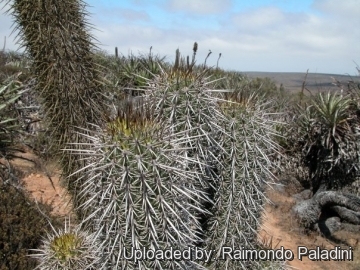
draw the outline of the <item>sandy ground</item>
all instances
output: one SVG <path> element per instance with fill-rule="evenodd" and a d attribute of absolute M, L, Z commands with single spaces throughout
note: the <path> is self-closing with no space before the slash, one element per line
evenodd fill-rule
<path fill-rule="evenodd" d="M 262 228 L 259 233 L 260 243 L 265 241 L 260 239 L 264 239 L 268 241 L 266 242 L 272 241 L 272 248 L 277 249 L 281 248 L 282 246 L 286 249 L 290 249 L 294 253 L 295 257 L 293 261 L 287 261 L 288 266 L 289 264 L 289 269 L 302 269 L 306 270 L 310 269 L 314 270 L 323 269 L 314 262 L 305 257 L 301 262 L 298 258 L 298 254 L 297 250 L 299 246 L 305 245 L 301 238 L 295 232 L 291 231 L 284 231 L 280 223 L 281 211 L 277 211 L 275 207 L 271 205 L 266 205 L 264 214 L 263 215 L 263 221 Z M 277 194 L 277 201 L 287 204 L 293 204 L 293 199 Z"/>
<path fill-rule="evenodd" d="M 23 176 L 21 180 L 22 183 L 26 189 L 35 200 L 50 205 L 52 208 L 52 214 L 56 216 L 64 217 L 72 215 L 72 207 L 70 197 L 66 190 L 60 184 L 60 171 L 55 164 L 48 164 L 44 165 L 35 154 L 31 153 L 31 151 L 24 152 L 26 153 L 18 152 L 15 154 L 18 158 L 11 159 L 11 163 L 16 169 L 21 171 Z"/>
<path fill-rule="evenodd" d="M 301 260 L 298 259 L 298 246 L 305 246 L 310 249 L 313 249 L 317 247 L 328 250 L 334 249 L 335 246 L 341 246 L 341 248 L 348 249 L 350 245 L 353 248 L 359 249 L 359 234 L 347 233 L 341 236 L 341 233 L 338 234 L 338 239 L 344 240 L 342 245 L 333 242 L 319 235 L 318 233 L 306 234 L 303 229 L 299 228 L 298 224 L 292 215 L 291 210 L 292 207 L 295 203 L 294 199 L 290 196 L 281 192 L 270 191 L 268 196 L 272 200 L 273 204 L 267 204 L 263 216 L 262 228 L 259 233 L 259 238 L 261 243 L 272 241 L 272 249 L 278 249 L 282 246 L 286 249 L 292 250 L 294 254 L 294 260 L 286 262 L 290 269 L 313 270 L 338 269 L 346 270 L 359 269 L 358 257 L 355 262 L 349 261 L 312 261 L 305 257 Z M 355 258 L 360 253 L 353 253 Z"/>
<path fill-rule="evenodd" d="M 295 201 L 288 195 L 280 192 L 270 191 L 269 196 L 273 203 L 266 205 L 263 220 L 262 227 L 259 233 L 259 241 L 264 244 L 274 249 L 278 249 L 282 246 L 293 251 L 295 255 L 295 260 L 286 262 L 290 269 L 314 270 L 323 269 L 360 269 L 356 267 L 352 267 L 348 262 L 315 262 L 306 258 L 301 261 L 297 259 L 297 250 L 298 246 L 306 246 L 311 248 L 318 246 L 328 249 L 333 248 L 335 245 L 320 236 L 315 236 L 309 237 L 298 229 L 296 221 L 292 217 L 290 210 Z M 65 190 L 60 184 L 60 170 L 53 164 L 42 165 L 36 155 L 29 152 L 24 153 L 17 153 L 17 155 L 27 159 L 16 158 L 11 162 L 15 167 L 23 172 L 22 182 L 27 190 L 35 200 L 51 205 L 53 209 L 52 213 L 57 216 L 64 217 L 72 215 L 72 208 L 69 196 Z M 358 245 L 359 239 L 352 239 L 354 244 Z"/>

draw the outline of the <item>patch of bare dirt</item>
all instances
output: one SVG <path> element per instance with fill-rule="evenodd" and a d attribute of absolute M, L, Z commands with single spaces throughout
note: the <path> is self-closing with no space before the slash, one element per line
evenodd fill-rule
<path fill-rule="evenodd" d="M 285 249 L 291 249 L 295 256 L 293 261 L 287 261 L 288 269 L 313 270 L 336 269 L 349 270 L 353 270 L 360 269 L 360 236 L 358 232 L 353 233 L 342 231 L 335 233 L 332 240 L 327 239 L 316 233 L 309 234 L 299 227 L 291 212 L 292 207 L 295 203 L 294 199 L 286 192 L 281 191 L 269 190 L 268 195 L 273 204 L 266 204 L 263 216 L 262 226 L 259 232 L 259 242 L 267 248 L 279 249 L 282 245 Z M 26 151 L 16 153 L 17 158 L 11 159 L 11 164 L 22 172 L 21 181 L 27 190 L 34 199 L 52 206 L 52 214 L 59 217 L 74 216 L 71 203 L 70 197 L 60 183 L 60 170 L 55 163 L 42 163 L 37 156 L 28 149 Z M 336 246 L 340 246 L 346 249 L 350 246 L 353 248 L 354 261 L 312 261 L 305 257 L 302 261 L 298 259 L 298 246 L 305 246 L 309 248 L 319 247 L 323 249 L 332 249 Z"/>
<path fill-rule="evenodd" d="M 294 255 L 294 260 L 286 262 L 290 269 L 311 270 L 337 269 L 350 270 L 360 269 L 359 250 L 360 247 L 359 242 L 360 237 L 358 233 L 351 233 L 342 231 L 335 233 L 332 240 L 327 239 L 316 233 L 306 233 L 298 224 L 291 213 L 291 209 L 295 202 L 293 198 L 286 193 L 270 190 L 268 194 L 273 203 L 266 205 L 264 214 L 262 227 L 259 233 L 259 241 L 266 246 L 270 246 L 274 249 L 278 249 L 282 246 L 286 249 L 291 249 Z M 306 257 L 301 260 L 298 259 L 298 246 L 305 246 L 310 249 L 318 247 L 322 249 L 330 250 L 338 246 L 344 249 L 349 249 L 350 245 L 353 249 L 354 261 L 313 261 Z"/>
<path fill-rule="evenodd" d="M 38 201 L 50 205 L 53 209 L 52 214 L 56 216 L 67 216 L 71 215 L 72 208 L 71 207 L 70 198 L 65 189 L 61 187 L 59 177 L 61 176 L 57 173 L 51 177 L 54 186 L 53 187 L 48 177 L 42 173 L 32 173 L 22 179 L 22 180 L 30 194 Z"/>
<path fill-rule="evenodd" d="M 64 187 L 63 188 L 60 181 L 61 171 L 54 162 L 45 164 L 28 148 L 23 148 L 24 152 L 19 151 L 13 154 L 14 158 L 10 159 L 10 163 L 16 170 L 21 172 L 21 176 L 20 182 L 29 193 L 32 198 L 38 202 L 41 202 L 51 206 L 52 210 L 51 214 L 58 217 L 73 216 L 71 198 Z"/>

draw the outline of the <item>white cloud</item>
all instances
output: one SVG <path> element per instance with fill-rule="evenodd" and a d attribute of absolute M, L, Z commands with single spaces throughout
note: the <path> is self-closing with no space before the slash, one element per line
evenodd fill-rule
<path fill-rule="evenodd" d="M 175 11 L 182 11 L 199 14 L 220 13 L 230 8 L 232 3 L 231 2 L 233 1 L 229 0 L 170 0 L 168 4 L 169 8 Z"/>
<path fill-rule="evenodd" d="M 140 21 L 149 22 L 150 18 L 149 14 L 144 11 L 139 11 L 127 8 L 109 7 L 102 7 L 99 9 L 95 11 L 99 13 L 97 17 L 102 17 L 100 18 L 104 21 L 120 21 L 133 22 Z"/>
<path fill-rule="evenodd" d="M 347 55 L 349 61 L 356 56 L 353 42 L 360 38 L 359 31 L 352 31 L 352 34 L 348 35 L 348 26 L 342 23 L 345 17 L 341 20 L 333 21 L 332 17 L 298 13 L 288 13 L 276 8 L 271 7 L 254 10 L 250 12 L 237 14 L 232 18 L 233 26 L 238 34 L 238 42 L 241 40 L 246 43 L 254 42 L 256 44 L 264 41 L 265 47 L 256 46 L 252 50 L 266 51 L 270 54 L 274 54 L 279 55 L 279 60 L 285 54 L 294 56 L 295 59 L 298 55 L 305 54 L 310 57 L 318 58 L 322 61 L 327 62 L 323 57 L 325 55 L 330 57 L 330 55 Z"/>
<path fill-rule="evenodd" d="M 360 2 L 357 0 L 347 0 L 343 1 L 333 0 L 314 0 L 313 7 L 321 11 L 337 16 L 346 16 L 347 19 L 352 18 L 356 18 L 358 19 L 360 15 Z"/>
<path fill-rule="evenodd" d="M 232 20 L 235 27 L 244 31 L 252 31 L 253 29 L 257 29 L 275 27 L 285 21 L 285 15 L 278 9 L 274 7 L 265 7 L 267 8 L 258 9 L 245 13 L 240 13 L 234 16 Z"/>
<path fill-rule="evenodd" d="M 167 55 L 170 61 L 174 60 L 175 51 L 178 47 L 184 55 L 191 55 L 193 43 L 198 41 L 199 47 L 197 62 L 202 64 L 210 48 L 213 53 L 206 63 L 210 65 L 216 65 L 218 54 L 223 53 L 219 63 L 222 68 L 244 71 L 274 71 L 305 72 L 308 68 L 311 72 L 334 73 L 356 73 L 354 61 L 360 63 L 359 54 L 357 45 L 360 39 L 360 30 L 354 22 L 358 21 L 360 8 L 355 9 L 356 1 L 349 0 L 341 2 L 329 0 L 315 0 L 313 7 L 315 12 L 287 12 L 275 7 L 264 7 L 237 13 L 226 11 L 227 16 L 222 16 L 218 27 L 206 28 L 206 24 L 199 26 L 200 18 L 195 15 L 208 12 L 209 16 L 202 16 L 200 22 L 204 23 L 203 18 L 209 18 L 209 25 L 214 23 L 211 18 L 221 16 L 210 16 L 211 12 L 218 12 L 223 11 L 231 5 L 231 0 L 224 1 L 212 0 L 203 5 L 201 1 L 180 0 L 169 0 L 173 10 L 183 11 L 185 16 L 191 16 L 194 23 L 193 28 L 184 25 L 176 12 L 171 13 L 170 19 L 162 17 L 164 24 L 155 26 L 155 20 L 149 19 L 162 15 L 158 13 L 150 14 L 151 10 L 144 7 L 144 11 L 116 8 L 106 11 L 104 7 L 94 7 L 92 11 L 93 15 L 89 19 L 99 31 L 93 31 L 94 36 L 102 43 L 100 47 L 112 53 L 116 45 L 121 53 L 126 54 L 131 50 L 135 55 L 139 52 L 146 53 L 153 47 L 153 52 L 162 55 Z M 10 33 L 11 17 L 0 15 L 0 42 L 1 37 Z M 164 13 L 170 7 L 161 1 Z M 160 1 L 155 1 L 157 13 L 160 6 Z M 15 49 L 9 45 L 7 41 L 7 48 Z"/>

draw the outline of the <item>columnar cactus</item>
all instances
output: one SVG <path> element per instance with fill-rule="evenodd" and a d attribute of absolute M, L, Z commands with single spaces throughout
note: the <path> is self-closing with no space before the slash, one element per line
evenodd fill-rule
<path fill-rule="evenodd" d="M 221 166 L 218 157 L 221 151 L 220 143 L 225 131 L 222 124 L 226 119 L 220 110 L 219 105 L 216 98 L 217 92 L 211 88 L 211 83 L 210 77 L 207 73 L 209 69 L 193 70 L 193 65 L 185 65 L 185 60 L 180 58 L 179 51 L 176 58 L 175 65 L 170 71 L 164 71 L 149 83 L 149 87 L 145 91 L 145 98 L 150 99 L 155 118 L 168 123 L 179 140 L 185 141 L 186 147 L 190 150 L 182 152 L 185 160 L 189 158 L 199 161 L 195 164 L 189 164 L 188 170 L 200 172 L 201 176 L 198 182 L 194 183 L 196 187 L 206 193 L 206 199 L 202 201 L 201 208 L 206 211 L 195 213 L 198 217 L 202 225 L 200 236 L 206 228 L 207 221 L 210 214 L 209 209 L 213 203 L 213 195 L 218 185 L 218 172 Z M 200 245 L 203 241 L 203 236 L 198 243 Z"/>
<path fill-rule="evenodd" d="M 84 197 L 81 209 L 88 214 L 88 220 L 84 220 L 97 233 L 102 244 L 102 264 L 98 265 L 98 269 L 116 268 L 121 269 L 189 269 L 197 264 L 190 261 L 138 260 L 128 260 L 124 257 L 129 256 L 134 249 L 163 250 L 172 248 L 182 250 L 194 245 L 199 239 L 198 233 L 200 226 L 197 217 L 193 213 L 193 209 L 199 209 L 200 201 L 204 200 L 204 195 L 201 190 L 197 190 L 195 184 L 200 176 L 198 172 L 188 170 L 189 163 L 198 164 L 197 160 L 184 159 L 184 145 L 193 138 L 185 137 L 181 140 L 171 132 L 173 127 L 152 118 L 150 113 L 127 110 L 122 110 L 116 118 L 109 122 L 107 129 L 93 135 L 87 151 L 82 152 L 81 156 L 87 159 L 87 165 L 81 172 L 85 178 L 80 195 Z"/>
<path fill-rule="evenodd" d="M 9 2 L 12 14 L 18 30 L 21 44 L 29 53 L 33 61 L 31 71 L 36 78 L 35 90 L 39 95 L 46 114 L 45 122 L 48 123 L 50 152 L 60 155 L 64 175 L 68 175 L 84 165 L 67 152 L 60 151 L 69 143 L 80 142 L 73 127 L 81 127 L 90 128 L 89 123 L 101 124 L 107 111 L 100 74 L 94 59 L 94 45 L 90 33 L 90 28 L 86 20 L 86 3 L 81 0 L 48 1 L 44 0 L 35 1 L 19 0 L 8 1 L 0 0 L 0 2 Z M 70 189 L 75 196 L 75 187 L 70 180 Z M 81 147 L 81 142 L 76 146 Z M 75 205 L 78 200 L 74 199 Z"/>
<path fill-rule="evenodd" d="M 40 93 L 52 134 L 52 144 L 57 150 L 73 144 L 62 156 L 64 173 L 77 181 L 78 194 L 74 192 L 78 212 L 84 214 L 84 222 L 92 231 L 94 239 L 100 241 L 100 261 L 94 267 L 98 269 L 189 269 L 203 267 L 191 261 L 138 260 L 124 259 L 129 251 L 144 248 L 148 250 L 184 249 L 201 245 L 207 249 L 219 251 L 224 244 L 235 248 L 242 244 L 247 248 L 256 248 L 256 232 L 264 198 L 263 185 L 272 180 L 270 155 L 276 152 L 277 146 L 272 138 L 273 124 L 257 103 L 245 103 L 234 96 L 232 102 L 224 102 L 216 97 L 205 67 L 195 70 L 196 42 L 192 62 L 181 58 L 178 50 L 174 67 L 169 71 L 163 71 L 153 79 L 141 81 L 140 86 L 149 83 L 145 88 L 144 105 L 140 110 L 125 109 L 109 122 L 106 128 L 102 126 L 106 109 L 104 103 L 99 75 L 92 51 L 94 47 L 86 27 L 84 2 L 80 0 L 49 1 L 43 0 L 36 1 L 14 0 L 13 11 L 25 46 L 33 58 L 33 68 L 37 81 L 36 89 Z M 51 239 L 50 250 L 42 265 L 57 269 L 59 258 L 78 258 L 60 251 L 78 245 L 78 234 L 62 233 Z M 205 265 L 211 269 L 236 269 L 254 266 L 251 262 L 240 262 L 215 260 Z M 158 72 L 162 67 L 152 63 L 151 67 Z M 78 264 L 70 264 L 63 267 L 83 268 Z M 74 133 L 75 127 L 82 128 L 80 133 Z M 69 189 L 74 190 L 76 185 L 72 181 Z"/>
<path fill-rule="evenodd" d="M 233 94 L 229 101 L 220 104 L 228 120 L 225 131 L 231 136 L 225 136 L 222 142 L 224 153 L 221 160 L 223 169 L 221 169 L 219 186 L 215 195 L 215 204 L 212 210 L 213 215 L 210 219 L 204 248 L 217 251 L 215 258 L 220 259 L 222 247 L 226 246 L 234 249 L 258 249 L 257 238 L 257 231 L 259 227 L 263 203 L 266 198 L 264 191 L 265 184 L 270 184 L 274 179 L 271 169 L 273 168 L 272 155 L 277 154 L 278 146 L 272 136 L 276 134 L 274 126 L 275 122 L 264 111 L 261 105 L 254 97 L 242 98 Z M 251 269 L 260 267 L 260 263 L 255 261 L 233 261 L 230 256 L 220 260 L 214 260 L 208 265 L 209 269 Z"/>

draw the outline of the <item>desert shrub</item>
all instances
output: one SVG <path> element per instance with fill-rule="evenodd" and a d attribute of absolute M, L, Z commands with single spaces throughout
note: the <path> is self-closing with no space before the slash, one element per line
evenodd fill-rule
<path fill-rule="evenodd" d="M 118 57 L 102 52 L 97 53 L 96 61 L 103 67 L 104 78 L 109 90 L 112 95 L 114 100 L 120 100 L 124 98 L 124 96 L 138 96 L 144 94 L 143 88 L 147 86 L 149 80 L 154 78 L 155 76 L 159 76 L 164 69 L 167 70 L 171 67 L 170 63 L 166 62 L 166 57 L 163 57 L 157 54 L 153 54 L 150 48 L 149 53 L 136 55 L 132 53 L 125 55 L 118 55 Z"/>
<path fill-rule="evenodd" d="M 21 95 L 21 91 L 20 90 L 22 86 L 21 82 L 17 80 L 18 75 L 8 77 L 6 81 L 0 82 L 0 153 L 4 153 L 7 146 L 14 140 L 14 135 L 18 132 L 19 128 L 16 122 L 16 115 L 14 112 L 12 105 Z"/>
<path fill-rule="evenodd" d="M 265 78 L 256 78 L 251 80 L 250 84 L 250 88 L 253 89 L 257 89 L 267 95 L 271 95 L 269 96 L 275 95 L 280 93 L 280 90 L 283 91 L 285 90 L 282 87 L 281 89 L 277 87 L 275 82 L 269 78 L 267 77 Z"/>
<path fill-rule="evenodd" d="M 19 53 L 11 51 L 7 52 L 0 52 L 0 82 L 7 79 L 9 77 L 14 75 L 18 73 L 21 73 L 20 80 L 23 81 L 30 76 L 29 68 L 31 60 L 30 60 L 29 56 L 23 53 Z"/>
<path fill-rule="evenodd" d="M 311 103 L 299 108 L 299 114 L 295 122 L 298 128 L 295 136 L 298 138 L 295 144 L 302 153 L 303 161 L 308 170 L 314 193 L 320 188 L 338 188 L 349 183 L 349 181 L 353 181 L 359 169 L 359 152 L 360 148 L 359 141 L 360 135 L 358 130 L 359 126 L 359 119 L 357 111 L 353 101 L 349 96 L 336 93 L 320 93 L 312 99 Z"/>
<path fill-rule="evenodd" d="M 14 141 L 19 133 L 20 128 L 17 120 L 17 115 L 14 109 L 14 104 L 20 97 L 22 93 L 22 83 L 18 80 L 21 73 L 17 73 L 0 82 L 0 229 L 0 269 L 34 269 L 36 262 L 27 256 L 29 248 L 36 248 L 39 243 L 41 234 L 45 233 L 45 229 L 49 228 L 47 219 L 40 214 L 39 210 L 48 214 L 50 209 L 41 204 L 37 205 L 29 199 L 20 186 L 18 180 L 20 176 L 11 166 L 7 159 Z"/>
<path fill-rule="evenodd" d="M 36 261 L 28 257 L 29 249 L 33 249 L 38 247 L 42 236 L 46 230 L 50 229 L 48 221 L 45 217 L 40 214 L 39 209 L 44 213 L 49 213 L 49 207 L 41 204 L 36 204 L 28 198 L 28 196 L 20 189 L 11 184 L 13 181 L 13 172 L 6 164 L 0 163 L 0 239 L 0 269 L 25 269 L 34 269 L 36 265 Z"/>
<path fill-rule="evenodd" d="M 353 100 L 354 100 L 358 110 L 360 109 L 360 82 L 359 77 L 356 78 L 350 78 L 350 79 L 347 83 L 347 85 L 342 84 L 341 82 L 337 81 L 333 84 L 335 84 L 343 91 L 344 88 L 346 91 Z M 360 76 L 359 68 L 357 66 L 358 73 L 359 71 L 359 76 Z"/>

